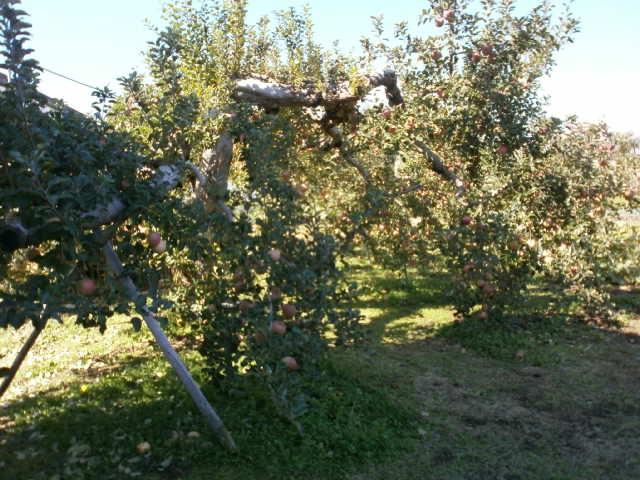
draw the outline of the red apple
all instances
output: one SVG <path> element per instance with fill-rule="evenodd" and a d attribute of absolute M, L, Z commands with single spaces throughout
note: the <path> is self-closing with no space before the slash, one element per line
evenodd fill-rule
<path fill-rule="evenodd" d="M 449 9 L 445 9 L 447 10 L 444 10 L 442 16 L 447 22 L 452 23 L 454 19 L 454 14 L 453 10 Z"/>
<path fill-rule="evenodd" d="M 302 184 L 295 185 L 294 188 L 299 196 L 304 196 L 306 193 L 308 189 L 308 186 L 304 183 L 300 183 Z"/>
<path fill-rule="evenodd" d="M 161 234 L 157 232 L 150 232 L 147 237 L 147 241 L 148 245 L 152 248 L 154 248 L 158 246 L 162 240 Z"/>
<path fill-rule="evenodd" d="M 143 455 L 147 453 L 151 450 L 151 446 L 150 443 L 145 441 L 138 444 L 137 443 L 136 449 L 139 454 Z"/>
<path fill-rule="evenodd" d="M 487 283 L 485 283 L 482 287 L 483 293 L 486 295 L 490 296 L 494 294 L 495 294 L 495 288 L 491 285 Z"/>
<path fill-rule="evenodd" d="M 469 225 L 472 223 L 472 219 L 470 216 L 466 215 L 464 216 L 463 216 L 461 221 L 463 225 Z"/>
<path fill-rule="evenodd" d="M 261 345 L 265 343 L 266 338 L 264 333 L 260 331 L 258 331 L 253 337 L 254 340 L 256 344 Z"/>
<path fill-rule="evenodd" d="M 391 118 L 392 113 L 390 109 L 384 109 L 381 114 L 384 119 L 387 120 Z"/>
<path fill-rule="evenodd" d="M 89 296 L 93 295 L 96 291 L 97 287 L 95 280 L 88 278 L 84 278 L 80 280 L 80 281 L 78 286 L 79 290 L 82 295 Z"/>
<path fill-rule="evenodd" d="M 241 300 L 238 305 L 240 310 L 243 312 L 246 312 L 251 309 L 255 308 L 256 304 L 254 302 L 247 300 Z"/>
<path fill-rule="evenodd" d="M 276 321 L 271 322 L 270 328 L 271 332 L 276 333 L 274 334 L 282 335 L 286 332 L 287 328 L 286 324 L 283 322 L 279 320 L 274 320 Z"/>
<path fill-rule="evenodd" d="M 435 19 L 435 23 L 436 27 L 442 27 L 444 24 L 444 18 L 440 16 L 436 16 Z"/>
<path fill-rule="evenodd" d="M 166 251 L 166 241 L 162 239 L 154 248 L 153 246 L 153 251 L 157 253 L 164 253 L 162 252 Z"/>
<path fill-rule="evenodd" d="M 289 371 L 294 371 L 300 369 L 299 365 L 297 361 L 294 357 L 288 356 L 284 356 L 281 360 L 286 366 L 287 367 Z"/>
<path fill-rule="evenodd" d="M 478 63 L 481 59 L 481 55 L 478 51 L 474 51 L 469 54 L 469 59 L 474 63 Z"/>
<path fill-rule="evenodd" d="M 501 155 L 505 155 L 509 153 L 509 147 L 505 144 L 503 144 L 499 146 L 497 152 Z"/>
<path fill-rule="evenodd" d="M 294 317 L 296 313 L 296 308 L 294 305 L 290 304 L 283 304 L 281 307 L 283 316 L 284 318 L 289 319 Z"/>
<path fill-rule="evenodd" d="M 280 288 L 276 286 L 274 286 L 270 288 L 269 294 L 269 298 L 272 300 L 277 300 L 281 298 L 282 296 L 282 292 Z"/>
<path fill-rule="evenodd" d="M 431 58 L 435 61 L 437 61 L 441 59 L 442 57 L 442 53 L 438 50 L 433 50 L 431 54 Z"/>
<path fill-rule="evenodd" d="M 268 254 L 270 257 L 274 262 L 278 262 L 281 258 L 281 252 L 279 249 L 275 248 L 269 250 Z"/>
<path fill-rule="evenodd" d="M 493 47 L 491 44 L 485 43 L 480 46 L 480 48 L 481 52 L 486 56 L 492 56 L 494 52 L 493 51 Z"/>

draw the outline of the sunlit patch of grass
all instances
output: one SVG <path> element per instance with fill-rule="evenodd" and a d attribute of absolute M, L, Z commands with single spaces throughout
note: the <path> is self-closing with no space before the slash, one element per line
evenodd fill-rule
<path fill-rule="evenodd" d="M 425 340 L 432 337 L 437 333 L 439 329 L 451 322 L 453 317 L 451 310 L 443 308 L 422 308 L 405 315 L 400 314 L 397 318 L 388 322 L 384 325 L 384 331 L 380 340 L 385 343 L 400 344 Z"/>

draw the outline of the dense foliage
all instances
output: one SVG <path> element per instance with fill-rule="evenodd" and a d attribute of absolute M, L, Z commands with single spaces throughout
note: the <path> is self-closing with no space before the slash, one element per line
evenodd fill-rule
<path fill-rule="evenodd" d="M 196 96 L 178 69 L 179 36 L 173 27 L 162 33 L 150 54 L 154 86 L 144 88 L 135 77 L 129 77 L 127 104 L 116 104 L 105 123 L 103 105 L 96 105 L 96 119 L 86 118 L 57 104 L 45 108 L 47 100 L 37 92 L 37 63 L 26 59 L 22 45 L 28 36 L 17 12 L 5 4 L 7 61 L 11 81 L 2 97 L 3 127 L 3 215 L 7 221 L 3 238 L 3 274 L 11 280 L 3 284 L 2 325 L 20 326 L 27 318 L 39 323 L 71 312 L 84 324 L 105 326 L 106 319 L 116 313 L 127 313 L 145 304 L 158 313 L 169 313 L 204 337 L 201 348 L 216 379 L 231 378 L 237 373 L 254 373 L 268 385 L 278 405 L 288 417 L 303 412 L 305 405 L 295 388 L 298 368 L 312 373 L 330 333 L 335 344 L 350 339 L 357 313 L 338 307 L 350 293 L 336 266 L 335 241 L 316 226 L 316 213 L 309 208 L 301 191 L 280 178 L 290 154 L 292 127 L 285 119 L 266 117 L 248 126 L 250 111 L 238 111 L 229 127 L 234 138 L 245 136 L 230 153 L 243 156 L 230 192 L 220 172 L 206 169 L 225 167 L 206 164 L 208 141 L 218 136 L 215 119 L 206 118 L 215 105 Z M 143 292 L 134 306 L 117 291 L 117 282 L 109 281 L 100 248 L 108 240 L 112 240 L 127 272 Z M 193 157 L 209 178 L 197 185 L 189 181 Z M 114 202 L 123 206 L 113 218 L 105 213 Z M 185 178 L 181 187 L 172 181 L 177 174 Z M 224 70 L 220 82 L 232 71 Z M 245 32 L 235 32 L 240 40 Z"/>

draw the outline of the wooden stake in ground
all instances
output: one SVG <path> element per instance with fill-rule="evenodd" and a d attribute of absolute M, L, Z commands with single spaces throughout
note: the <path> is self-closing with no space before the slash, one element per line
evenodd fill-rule
<path fill-rule="evenodd" d="M 229 450 L 236 450 L 237 448 L 233 439 L 218 415 L 204 395 L 177 353 L 173 348 L 154 315 L 146 306 L 141 306 L 138 311 L 153 334 L 158 345 L 178 376 L 180 380 L 211 428 L 216 434 L 220 442 Z M 110 241 L 103 248 L 103 252 L 107 265 L 114 274 L 124 291 L 131 300 L 135 302 L 141 296 L 131 278 L 125 275 L 122 263 L 113 248 Z"/>
<path fill-rule="evenodd" d="M 43 329 L 45 325 L 43 324 L 34 327 L 34 329 L 23 345 L 15 358 L 13 363 L 3 375 L 4 378 L 0 387 L 0 400 L 8 389 L 16 375 L 28 353 L 35 343 Z"/>

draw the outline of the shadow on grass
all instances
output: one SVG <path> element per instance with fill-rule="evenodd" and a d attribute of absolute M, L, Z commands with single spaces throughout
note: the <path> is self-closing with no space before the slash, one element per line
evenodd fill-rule
<path fill-rule="evenodd" d="M 640 378 L 638 340 L 636 334 L 598 329 L 564 317 L 542 318 L 531 316 L 525 321 L 455 321 L 443 298 L 449 279 L 442 273 L 424 274 L 409 288 L 393 275 L 361 268 L 355 275 L 367 278 L 360 307 L 369 310 L 371 342 L 360 348 L 331 350 L 323 376 L 306 385 L 311 409 L 301 419 L 307 433 L 301 439 L 290 425 L 277 418 L 264 391 L 247 384 L 247 395 L 230 397 L 206 386 L 205 392 L 242 449 L 235 456 L 222 451 L 158 354 L 123 358 L 91 377 L 77 379 L 62 388 L 12 402 L 0 414 L 0 477 L 27 479 L 119 479 L 123 478 L 246 479 L 296 478 L 321 479 L 403 479 L 426 478 L 459 479 L 559 479 L 640 478 Z M 151 451 L 139 454 L 135 445 L 149 441 Z M 537 301 L 547 301 L 538 291 Z M 196 367 L 196 378 L 204 380 Z M 194 356 L 189 363 L 199 365 Z"/>
<path fill-rule="evenodd" d="M 276 416 L 271 402 L 263 390 L 246 382 L 247 393 L 241 396 L 226 396 L 213 388 L 205 387 L 205 393 L 226 423 L 240 448 L 238 455 L 224 452 L 207 429 L 192 403 L 159 356 L 145 359 L 136 358 L 120 363 L 118 369 L 88 385 L 79 381 L 66 385 L 61 389 L 14 401 L 3 410 L 0 419 L 0 464 L 5 478 L 20 479 L 80 478 L 95 479 L 149 478 L 210 478 L 213 473 L 216 479 L 318 478 L 340 478 L 357 466 L 387 457 L 390 452 L 408 452 L 418 439 L 414 430 L 408 429 L 412 416 L 410 410 L 397 408 L 387 394 L 360 382 L 355 374 L 328 361 L 323 376 L 305 386 L 311 409 L 301 420 L 306 432 L 304 437 L 298 436 L 293 427 Z M 143 455 L 135 447 L 142 442 L 149 442 L 151 450 Z"/>
<path fill-rule="evenodd" d="M 620 310 L 630 314 L 640 315 L 640 285 L 635 287 L 617 288 L 611 292 L 612 298 Z"/>
<path fill-rule="evenodd" d="M 526 355 L 530 363 L 538 365 L 555 363 L 559 347 L 573 345 L 577 342 L 598 342 L 603 337 L 620 338 L 631 343 L 638 342 L 638 327 L 635 332 L 611 327 L 600 327 L 587 324 L 577 317 L 567 314 L 546 315 L 537 312 L 544 311 L 546 306 L 557 300 L 553 293 L 536 284 L 531 286 L 524 302 L 518 306 L 517 315 L 508 313 L 499 319 L 481 320 L 474 317 L 458 320 L 454 318 L 452 306 L 447 303 L 446 291 L 451 287 L 450 275 L 442 272 L 423 272 L 415 277 L 412 286 L 408 289 L 403 283 L 403 279 L 383 270 L 375 269 L 372 275 L 366 276 L 367 268 L 359 267 L 358 277 L 367 278 L 365 293 L 369 293 L 355 305 L 358 309 L 373 310 L 369 315 L 369 328 L 374 344 L 387 342 L 406 345 L 423 340 L 444 340 L 493 359 L 510 361 Z M 621 314 L 640 314 L 640 289 L 614 290 L 613 297 Z M 554 348 L 546 349 L 547 344 Z"/>

